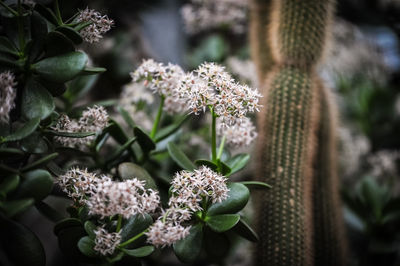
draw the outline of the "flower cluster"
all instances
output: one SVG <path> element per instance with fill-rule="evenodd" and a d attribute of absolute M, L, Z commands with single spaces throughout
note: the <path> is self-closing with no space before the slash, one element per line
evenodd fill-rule
<path fill-rule="evenodd" d="M 95 230 L 94 229 L 95 237 L 95 245 L 93 249 L 102 255 L 106 256 L 107 255 L 112 255 L 119 244 L 120 244 L 121 240 L 121 234 L 116 232 L 110 233 L 108 231 L 101 227 L 100 227 Z"/>
<path fill-rule="evenodd" d="M 192 0 L 190 4 L 187 4 L 182 7 L 181 11 L 187 32 L 193 34 L 209 29 L 221 27 L 227 27 L 235 33 L 240 34 L 244 32 L 247 18 L 247 14 L 248 0 Z"/>
<path fill-rule="evenodd" d="M 162 95 L 165 99 L 164 106 L 164 110 L 171 114 L 178 113 L 182 112 L 186 110 L 186 102 L 176 97 L 181 79 L 186 73 L 177 65 L 171 64 L 165 65 L 161 63 L 158 63 L 151 59 L 143 61 L 136 71 L 131 74 L 133 82 L 138 82 L 144 80 L 144 85 L 154 92 Z"/>
<path fill-rule="evenodd" d="M 191 112 L 197 114 L 201 111 L 205 111 L 207 107 L 211 106 L 216 115 L 221 118 L 222 123 L 230 125 L 234 123 L 237 118 L 243 118 L 247 113 L 252 112 L 259 111 L 260 107 L 259 100 L 262 96 L 257 89 L 252 89 L 246 85 L 239 84 L 226 72 L 224 67 L 213 63 L 202 63 L 194 73 L 189 73 L 182 79 L 180 91 L 180 97 L 186 100 Z"/>
<path fill-rule="evenodd" d="M 148 242 L 153 245 L 162 247 L 170 245 L 179 240 L 184 238 L 189 234 L 190 226 L 183 226 L 182 223 L 191 219 L 191 213 L 202 210 L 201 202 L 205 199 L 214 203 L 222 201 L 227 198 L 227 194 L 229 190 L 226 185 L 226 178 L 216 173 L 206 166 L 203 166 L 193 172 L 183 171 L 176 173 L 172 181 L 172 195 L 168 203 L 169 206 L 152 226 L 146 234 L 148 238 Z"/>
<path fill-rule="evenodd" d="M 225 136 L 227 145 L 237 148 L 248 146 L 254 141 L 258 134 L 257 135 L 256 129 L 250 118 L 246 117 L 241 119 L 237 119 L 233 125 L 226 125 L 217 120 L 217 134 L 221 136 Z"/>
<path fill-rule="evenodd" d="M 65 114 L 61 115 L 55 127 L 53 127 L 54 130 L 62 132 L 69 132 L 73 133 L 80 132 L 91 132 L 98 133 L 102 131 L 108 124 L 109 117 L 107 112 L 104 107 L 95 105 L 94 107 L 88 107 L 82 114 L 82 115 L 78 121 L 72 120 Z M 95 136 L 90 136 L 83 138 L 76 138 L 62 137 L 58 136 L 53 139 L 62 145 L 70 147 L 75 147 L 83 149 L 92 142 L 95 138 Z"/>
<path fill-rule="evenodd" d="M 69 170 L 63 175 L 59 176 L 56 180 L 56 182 L 64 192 L 68 194 L 68 196 L 77 201 L 84 201 L 88 197 L 96 193 L 99 183 L 107 181 L 111 181 L 111 179 L 105 175 L 99 176 L 94 173 L 89 173 L 86 169 L 73 168 Z"/>
<path fill-rule="evenodd" d="M 0 73 L 0 122 L 8 122 L 9 118 L 9 114 L 10 112 L 15 106 L 16 89 L 15 88 L 17 84 L 14 75 L 9 71 L 4 72 Z"/>
<path fill-rule="evenodd" d="M 379 177 L 396 177 L 398 173 L 397 166 L 397 162 L 400 158 L 400 152 L 398 151 L 386 150 L 381 150 L 367 157 L 368 162 L 372 168 L 371 174 L 374 176 Z"/>
<path fill-rule="evenodd" d="M 157 191 L 150 189 L 145 189 L 145 182 L 134 178 L 123 182 L 116 182 L 108 180 L 101 182 L 97 185 L 96 192 L 86 202 L 88 206 L 90 214 L 101 216 L 103 218 L 119 214 L 126 218 L 128 218 L 136 214 L 143 214 L 153 212 L 158 208 L 160 202 L 160 198 Z"/>
<path fill-rule="evenodd" d="M 114 24 L 113 20 L 109 19 L 106 15 L 102 15 L 98 12 L 91 9 L 87 8 L 80 11 L 76 21 L 80 23 L 90 22 L 90 24 L 82 29 L 80 33 L 85 41 L 91 43 L 97 42 L 101 39 L 103 34 L 110 30 L 112 25 Z"/>

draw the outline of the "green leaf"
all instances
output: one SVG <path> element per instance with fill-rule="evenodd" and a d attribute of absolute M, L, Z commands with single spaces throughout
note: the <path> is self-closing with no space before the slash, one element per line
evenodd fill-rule
<path fill-rule="evenodd" d="M 172 142 L 169 142 L 167 146 L 168 151 L 172 159 L 181 167 L 186 170 L 193 171 L 196 167 L 185 154 L 184 154 L 182 150 Z"/>
<path fill-rule="evenodd" d="M 53 153 L 46 156 L 39 159 L 40 160 L 35 161 L 28 165 L 22 168 L 21 171 L 24 172 L 32 169 L 37 168 L 40 166 L 45 165 L 49 162 L 54 159 L 58 156 L 58 153 Z"/>
<path fill-rule="evenodd" d="M 63 95 L 67 89 L 65 84 L 63 83 L 52 82 L 44 79 L 38 79 L 39 83 L 50 92 L 52 96 L 57 97 Z"/>
<path fill-rule="evenodd" d="M 185 238 L 180 240 L 173 244 L 173 248 L 176 255 L 181 262 L 187 263 L 194 262 L 200 254 L 202 246 L 203 238 L 203 228 L 201 224 L 196 224 L 190 228 L 190 234 Z"/>
<path fill-rule="evenodd" d="M 14 148 L 0 148 L 0 159 L 8 159 L 16 157 L 20 157 L 24 156 L 24 152 L 18 149 Z"/>
<path fill-rule="evenodd" d="M 208 167 L 214 171 L 218 171 L 218 165 L 214 163 L 213 162 L 206 159 L 200 159 L 195 161 L 196 166 L 200 167 L 201 166 L 203 165 Z"/>
<path fill-rule="evenodd" d="M 20 140 L 28 136 L 34 132 L 38 126 L 40 122 L 40 118 L 33 118 L 33 119 L 27 122 L 20 128 L 15 132 L 5 137 L 2 142 L 7 142 Z"/>
<path fill-rule="evenodd" d="M 155 138 L 155 142 L 157 143 L 175 133 L 190 116 L 186 115 L 188 116 L 185 116 L 174 123 L 168 126 L 157 131 Z"/>
<path fill-rule="evenodd" d="M 75 218 L 67 218 L 58 222 L 55 226 L 53 230 L 55 235 L 57 235 L 63 230 L 67 228 L 74 227 L 82 227 L 82 224 L 80 220 Z"/>
<path fill-rule="evenodd" d="M 129 127 L 133 129 L 135 126 L 135 124 L 130 115 L 123 107 L 119 106 L 117 107 L 119 108 L 117 108 L 122 117 L 125 121 Z"/>
<path fill-rule="evenodd" d="M 91 257 L 96 257 L 98 256 L 94 249 L 95 244 L 93 240 L 87 236 L 83 236 L 78 242 L 78 247 L 81 252 L 86 256 Z"/>
<path fill-rule="evenodd" d="M 80 239 L 86 235 L 85 231 L 82 226 L 73 226 L 69 227 L 63 229 L 59 231 L 58 236 L 58 241 L 59 247 L 63 254 L 71 260 L 73 261 L 90 262 L 96 258 L 90 258 L 82 254 L 78 247 L 78 243 Z"/>
<path fill-rule="evenodd" d="M 12 192 L 17 188 L 20 181 L 20 179 L 19 175 L 12 175 L 3 179 L 3 180 L 0 184 L 0 194 L 6 195 L 11 192 Z"/>
<path fill-rule="evenodd" d="M 129 249 L 122 249 L 123 252 L 128 255 L 134 257 L 145 257 L 149 255 L 154 251 L 154 247 L 152 246 L 145 246 L 140 248 L 128 250 Z"/>
<path fill-rule="evenodd" d="M 33 198 L 37 201 L 44 199 L 48 195 L 49 195 L 53 187 L 53 179 L 49 172 L 41 169 L 37 169 L 26 173 L 22 176 L 23 178 L 17 192 L 17 196 L 29 198 Z"/>
<path fill-rule="evenodd" d="M 29 62 L 34 62 L 43 53 L 44 45 L 45 40 L 48 32 L 47 22 L 37 11 L 33 11 L 32 14 L 30 24 L 32 43 L 31 52 L 27 53 L 29 57 Z"/>
<path fill-rule="evenodd" d="M 95 239 L 95 235 L 94 231 L 95 231 L 97 227 L 96 226 L 93 222 L 89 221 L 86 221 L 84 225 L 84 228 L 86 232 L 91 239 Z"/>
<path fill-rule="evenodd" d="M 223 162 L 218 159 L 217 162 L 218 167 L 218 171 L 217 172 L 224 176 L 230 176 L 228 175 L 232 172 L 231 171 L 230 167 Z"/>
<path fill-rule="evenodd" d="M 124 180 L 135 178 L 145 181 L 145 188 L 148 189 L 152 189 L 156 191 L 158 190 L 158 189 L 153 179 L 147 171 L 147 170 L 140 166 L 133 163 L 127 162 L 123 163 L 121 163 L 118 167 L 118 173 L 120 177 Z"/>
<path fill-rule="evenodd" d="M 26 138 L 22 139 L 20 143 L 23 150 L 24 151 L 28 153 L 38 154 L 42 154 L 47 152 L 48 151 L 48 147 L 46 142 L 43 138 L 40 132 L 35 132 Z"/>
<path fill-rule="evenodd" d="M 212 215 L 235 213 L 243 209 L 246 205 L 249 199 L 250 195 L 249 189 L 245 185 L 238 183 L 228 183 L 227 185 L 229 189 L 228 198 L 222 202 L 211 205 L 207 212 L 207 215 L 214 216 Z"/>
<path fill-rule="evenodd" d="M 221 214 L 223 215 L 210 216 L 206 218 L 206 224 L 214 231 L 219 233 L 227 231 L 234 227 L 239 221 L 240 219 L 240 215 L 236 214 Z"/>
<path fill-rule="evenodd" d="M 134 135 L 137 137 L 138 143 L 144 153 L 148 153 L 156 148 L 156 146 L 155 144 L 149 135 L 148 135 L 142 130 L 138 127 L 134 127 Z"/>
<path fill-rule="evenodd" d="M 248 154 L 240 153 L 242 154 L 238 154 L 229 159 L 226 163 L 231 169 L 231 171 L 230 175 L 231 175 L 239 171 L 245 167 L 249 161 L 250 159 L 250 155 Z"/>
<path fill-rule="evenodd" d="M 224 261 L 230 250 L 231 245 L 229 240 L 225 233 L 217 233 L 213 231 L 208 228 L 205 228 L 204 241 L 203 239 L 204 243 L 205 250 L 207 254 L 207 259 L 212 262 L 220 262 Z"/>
<path fill-rule="evenodd" d="M 36 208 L 40 213 L 51 221 L 56 223 L 66 218 L 60 213 L 52 207 L 46 203 L 42 201 L 38 201 L 40 202 L 36 202 L 35 205 Z"/>
<path fill-rule="evenodd" d="M 86 67 L 81 74 L 84 75 L 93 75 L 103 73 L 107 70 L 106 69 L 101 67 Z"/>
<path fill-rule="evenodd" d="M 68 88 L 66 92 L 65 92 L 63 96 L 71 103 L 73 103 L 78 99 L 86 95 L 94 85 L 98 79 L 98 75 L 92 75 L 90 76 L 79 76 L 74 79 L 68 83 Z"/>
<path fill-rule="evenodd" d="M 256 232 L 241 218 L 234 228 L 233 227 L 234 232 L 246 239 L 252 242 L 256 242 L 260 239 L 259 238 Z"/>
<path fill-rule="evenodd" d="M 255 181 L 241 181 L 243 182 L 239 182 L 244 185 L 250 189 L 260 189 L 273 188 L 268 184 L 263 182 Z"/>
<path fill-rule="evenodd" d="M 123 226 L 120 232 L 121 232 L 121 243 L 122 243 L 137 235 L 145 230 L 152 224 L 153 224 L 153 220 L 151 216 L 147 214 L 144 215 L 138 214 L 129 218 L 125 224 Z M 130 249 L 139 247 L 140 245 L 144 243 L 144 237 L 141 237 L 125 247 Z"/>
<path fill-rule="evenodd" d="M 44 59 L 33 65 L 34 70 L 45 79 L 55 82 L 65 82 L 74 78 L 80 74 L 85 67 L 88 59 L 87 55 L 84 52 L 71 52 L 61 55 Z"/>
<path fill-rule="evenodd" d="M 57 27 L 56 31 L 60 32 L 69 38 L 73 43 L 77 45 L 83 42 L 83 40 L 81 36 L 77 31 L 70 27 L 66 26 L 60 26 L 58 27 Z"/>
<path fill-rule="evenodd" d="M 102 131 L 104 132 L 108 132 L 118 143 L 122 145 L 123 144 L 130 139 L 128 137 L 125 133 L 121 126 L 115 120 L 111 119 L 110 120 L 110 125 Z"/>
<path fill-rule="evenodd" d="M 51 130 L 45 130 L 44 133 L 50 135 L 55 136 L 59 136 L 73 138 L 83 138 L 97 134 L 94 132 L 66 132 Z"/>
<path fill-rule="evenodd" d="M 15 46 L 10 42 L 8 38 L 4 36 L 0 36 L 0 52 L 9 53 L 9 54 L 18 55 L 18 52 Z"/>
<path fill-rule="evenodd" d="M 44 249 L 42 244 L 37 236 L 29 229 L 23 225 L 10 220 L 6 220 L 2 222 L 1 231 L 1 238 L 2 246 L 5 250 L 8 257 L 14 265 L 45 266 L 46 262 L 46 258 Z"/>
<path fill-rule="evenodd" d="M 130 149 L 131 145 L 136 141 L 137 137 L 134 137 L 130 139 L 116 150 L 107 160 L 107 163 L 110 163 L 119 158 L 120 156 L 125 150 Z"/>
<path fill-rule="evenodd" d="M 13 200 L 2 202 L 0 202 L 0 209 L 4 212 L 6 216 L 11 218 L 12 217 L 24 211 L 34 204 L 34 199 L 30 198 L 25 199 Z"/>
<path fill-rule="evenodd" d="M 22 105 L 21 107 L 23 116 L 28 119 L 32 119 L 37 118 L 44 119 L 48 117 L 53 111 L 55 107 L 52 95 L 41 85 L 37 81 L 30 80 L 26 85 L 23 90 L 22 95 Z"/>
<path fill-rule="evenodd" d="M 64 54 L 75 51 L 75 48 L 73 42 L 63 34 L 59 32 L 55 31 L 48 33 L 46 37 L 45 42 L 46 57 L 52 57 Z"/>
<path fill-rule="evenodd" d="M 57 18 L 56 17 L 52 10 L 40 4 L 36 4 L 34 10 L 35 10 L 50 22 L 56 25 L 58 24 Z"/>

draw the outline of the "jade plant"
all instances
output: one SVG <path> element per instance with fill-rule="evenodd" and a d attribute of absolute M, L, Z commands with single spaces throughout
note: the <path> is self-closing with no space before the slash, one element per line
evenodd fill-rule
<path fill-rule="evenodd" d="M 266 189 L 270 186 L 263 182 L 230 180 L 230 176 L 242 170 L 250 160 L 250 155 L 245 153 L 230 154 L 237 148 L 250 145 L 258 135 L 249 115 L 261 110 L 260 94 L 257 90 L 236 82 L 222 66 L 212 63 L 203 63 L 193 72 L 186 72 L 178 65 L 158 63 L 151 59 L 146 60 L 131 74 L 132 82 L 125 87 L 120 99 L 82 104 L 78 102 L 94 87 L 97 77 L 107 69 L 89 66 L 88 54 L 77 49 L 82 42 L 92 43 L 101 41 L 102 37 L 114 24 L 107 16 L 88 8 L 79 11 L 70 18 L 65 18 L 57 1 L 19 1 L 10 3 L 1 1 L 0 56 L 0 211 L 1 249 L 7 262 L 19 265 L 46 265 L 46 260 L 43 245 L 37 236 L 19 220 L 28 208 L 36 208 L 39 213 L 54 223 L 53 233 L 58 237 L 59 247 L 70 263 L 113 265 L 117 263 L 133 265 L 143 260 L 157 260 L 161 254 L 156 249 L 171 249 L 181 261 L 189 263 L 203 258 L 221 263 L 230 249 L 233 234 L 257 242 L 258 237 L 241 213 L 250 198 L 250 188 Z M 186 140 L 200 132 L 209 132 L 206 142 L 206 155 L 194 150 L 187 156 L 190 145 Z M 55 209 L 49 196 L 69 199 L 70 205 L 66 211 Z M 202 119 L 209 122 L 196 124 L 196 131 L 185 126 L 190 122 L 195 124 Z M 143 117 L 150 118 L 151 126 L 146 128 Z"/>

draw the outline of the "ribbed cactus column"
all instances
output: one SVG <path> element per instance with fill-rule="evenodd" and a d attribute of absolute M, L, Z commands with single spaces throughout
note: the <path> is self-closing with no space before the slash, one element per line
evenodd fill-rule
<path fill-rule="evenodd" d="M 337 174 L 337 144 L 336 140 L 337 122 L 337 115 L 336 107 L 334 103 L 334 95 L 321 84 L 319 86 L 320 91 L 321 105 L 320 112 L 321 114 L 318 132 L 318 146 L 314 171 L 315 172 L 314 181 L 314 221 L 315 265 L 333 266 L 342 265 L 346 265 L 346 245 L 342 211 L 339 194 L 339 180 Z"/>
<path fill-rule="evenodd" d="M 332 10 L 332 0 L 272 0 L 271 18 L 268 41 L 275 64 L 274 69 L 261 86 L 267 88 L 263 111 L 258 118 L 260 132 L 257 161 L 258 159 L 257 176 L 267 183 L 272 184 L 272 188 L 261 195 L 259 201 L 260 205 L 257 211 L 259 215 L 258 230 L 261 239 L 255 257 L 255 265 L 272 265 L 287 266 L 314 265 L 313 185 L 313 168 L 317 144 L 317 133 L 320 109 L 319 89 L 315 71 L 316 66 L 323 54 Z"/>

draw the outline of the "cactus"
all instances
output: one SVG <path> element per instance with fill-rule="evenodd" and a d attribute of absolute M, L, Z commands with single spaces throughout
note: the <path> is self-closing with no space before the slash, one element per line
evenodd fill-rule
<path fill-rule="evenodd" d="M 315 69 L 324 54 L 333 10 L 333 0 L 275 0 L 269 1 L 253 0 L 253 10 L 251 30 L 252 52 L 257 66 L 262 88 L 265 93 L 264 108 L 258 117 L 260 133 L 258 148 L 257 177 L 272 185 L 272 189 L 260 195 L 257 206 L 259 215 L 257 223 L 260 239 L 255 258 L 254 265 L 343 265 L 342 227 L 340 222 L 340 212 L 335 160 L 334 123 L 334 113 L 326 91 L 317 77 Z M 262 19 L 261 12 L 269 12 L 263 15 L 270 18 L 269 24 L 267 18 Z M 267 31 L 267 36 L 262 35 Z"/>
<path fill-rule="evenodd" d="M 337 153 L 336 133 L 337 121 L 337 112 L 332 93 L 328 90 L 320 83 L 319 87 L 320 91 L 321 105 L 320 114 L 321 114 L 318 132 L 318 147 L 314 169 L 315 173 L 314 180 L 314 221 L 315 265 L 333 266 L 340 265 L 346 265 L 346 245 L 344 227 L 342 220 L 341 205 L 339 195 L 339 188 L 337 172 Z"/>

